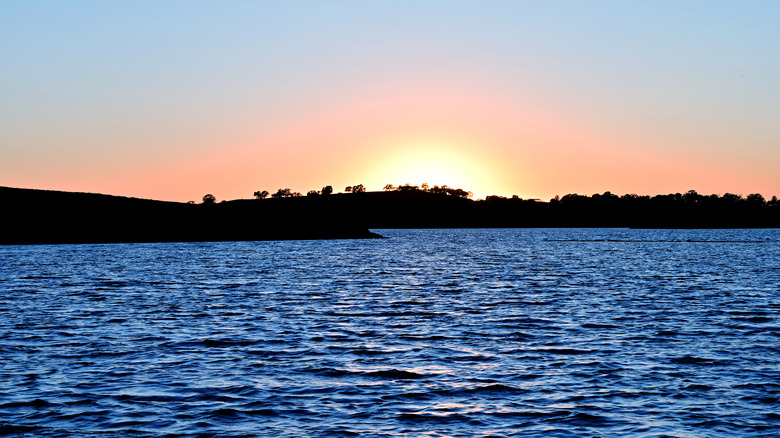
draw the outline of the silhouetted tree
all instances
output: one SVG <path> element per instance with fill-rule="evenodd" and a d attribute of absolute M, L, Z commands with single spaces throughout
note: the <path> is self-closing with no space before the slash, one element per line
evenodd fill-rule
<path fill-rule="evenodd" d="M 409 184 L 402 185 L 395 187 L 389 184 L 385 186 L 384 190 L 389 191 L 395 190 L 398 191 L 420 191 L 440 195 L 446 195 L 465 198 L 469 198 L 473 197 L 473 193 L 462 189 L 451 188 L 446 185 L 430 187 L 427 183 L 424 183 L 420 186 Z"/>
<path fill-rule="evenodd" d="M 203 204 L 210 205 L 216 203 L 216 199 L 214 195 L 210 194 L 207 194 L 203 196 L 202 201 Z"/>
<path fill-rule="evenodd" d="M 764 205 L 766 201 L 762 195 L 757 193 L 755 194 L 749 194 L 746 199 L 749 203 L 756 205 Z"/>
<path fill-rule="evenodd" d="M 447 190 L 450 189 L 445 185 L 444 185 L 440 187 L 436 185 L 432 188 L 428 189 L 428 192 L 435 194 L 447 194 Z"/>
<path fill-rule="evenodd" d="M 263 199 L 269 196 L 269 192 L 265 190 L 261 191 L 258 191 L 254 192 L 254 196 L 258 199 Z"/>
<path fill-rule="evenodd" d="M 395 191 L 396 189 L 396 187 L 391 184 L 388 184 L 384 186 L 383 190 L 386 191 Z"/>
<path fill-rule="evenodd" d="M 321 193 L 315 190 L 311 190 L 307 192 L 307 197 L 313 197 L 321 195 L 319 194 Z"/>
<path fill-rule="evenodd" d="M 461 189 L 449 189 L 448 192 L 449 195 L 462 198 L 470 198 L 474 195 L 473 194 L 472 192 Z"/>
<path fill-rule="evenodd" d="M 743 200 L 742 196 L 740 195 L 733 194 L 729 193 L 725 193 L 721 198 L 723 200 L 728 202 L 733 203 Z"/>
<path fill-rule="evenodd" d="M 345 192 L 351 192 L 352 190 L 352 186 L 349 186 L 345 187 Z"/>
<path fill-rule="evenodd" d="M 581 205 L 586 203 L 591 199 L 588 197 L 583 195 L 573 194 L 567 194 L 560 198 L 561 204 L 568 205 Z"/>
<path fill-rule="evenodd" d="M 352 193 L 362 193 L 366 191 L 365 186 L 364 188 L 363 184 L 359 184 L 352 187 L 351 189 Z"/>
<path fill-rule="evenodd" d="M 333 187 L 330 185 L 323 187 L 321 193 L 323 195 L 328 195 L 332 194 L 333 190 Z"/>
<path fill-rule="evenodd" d="M 272 198 L 276 198 L 291 197 L 293 196 L 291 189 L 287 188 L 283 189 L 279 188 L 278 191 L 271 195 Z"/>
<path fill-rule="evenodd" d="M 700 195 L 694 190 L 690 190 L 685 194 L 683 196 L 684 201 L 688 204 L 692 204 L 701 202 L 703 198 L 704 197 Z"/>
<path fill-rule="evenodd" d="M 597 201 L 614 201 L 619 199 L 620 198 L 616 195 L 613 194 L 609 191 L 607 191 L 602 194 L 595 194 L 591 196 L 592 200 Z"/>

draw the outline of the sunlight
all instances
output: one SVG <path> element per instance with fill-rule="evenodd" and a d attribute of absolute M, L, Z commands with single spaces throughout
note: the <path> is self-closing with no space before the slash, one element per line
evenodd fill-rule
<path fill-rule="evenodd" d="M 486 161 L 460 143 L 452 140 L 430 139 L 396 141 L 383 148 L 384 152 L 378 160 L 379 166 L 372 171 L 371 184 L 380 188 L 387 184 L 399 185 L 406 184 L 420 185 L 427 182 L 430 186 L 441 185 L 473 191 L 477 195 L 495 188 L 494 173 Z"/>

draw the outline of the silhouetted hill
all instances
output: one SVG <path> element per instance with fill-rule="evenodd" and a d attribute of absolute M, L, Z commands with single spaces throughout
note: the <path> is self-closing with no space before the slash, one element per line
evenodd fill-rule
<path fill-rule="evenodd" d="M 591 196 L 571 194 L 549 202 L 492 196 L 476 201 L 457 196 L 433 193 L 421 190 L 374 192 L 277 199 L 279 201 L 299 199 L 301 203 L 325 203 L 322 208 L 332 214 L 357 219 L 370 228 L 482 228 L 547 227 L 621 227 L 646 228 L 780 228 L 780 202 L 775 198 L 768 202 L 758 195 L 751 195 L 746 198 L 735 195 L 700 195 L 693 191 L 682 194 L 648 196 L 626 195 L 619 197 L 608 192 Z M 262 200 L 245 202 L 267 202 Z"/>
<path fill-rule="evenodd" d="M 714 195 L 704 196 L 691 191 L 685 194 L 676 194 L 649 196 L 625 195 L 619 197 L 608 192 L 591 196 L 571 194 L 549 202 L 541 202 L 493 197 L 484 201 L 484 209 L 491 211 L 487 216 L 504 219 L 506 223 L 515 226 L 586 227 L 675 228 L 780 228 L 780 205 L 777 201 L 767 202 L 752 195 L 746 199 L 733 195 Z"/>
<path fill-rule="evenodd" d="M 621 197 L 610 194 L 587 196 L 572 194 L 548 202 L 491 196 L 485 200 L 475 201 L 459 196 L 416 190 L 336 194 L 228 201 L 212 204 L 187 204 L 92 194 L 7 188 L 0 187 L 2 211 L 0 243 L 57 243 L 314 239 L 379 237 L 368 228 L 461 228 L 578 227 L 691 228 L 780 228 L 780 205 L 774 197 L 769 203 L 755 194 L 745 199 L 737 195 L 707 196 L 694 193 L 647 196 L 626 195 Z"/>
<path fill-rule="evenodd" d="M 620 197 L 608 193 L 593 196 L 567 195 L 560 199 L 548 202 L 491 196 L 484 200 L 474 201 L 463 197 L 432 193 L 420 190 L 373 192 L 265 200 L 249 200 L 241 202 L 297 201 L 304 205 L 321 205 L 321 209 L 333 215 L 355 218 L 370 228 L 504 228 L 527 227 L 622 227 L 647 228 L 780 228 L 780 203 L 775 200 L 767 202 L 752 195 L 745 199 L 735 195 L 711 196 L 699 195 L 692 191 L 685 194 L 646 196 L 627 195 Z"/>
<path fill-rule="evenodd" d="M 357 221 L 320 215 L 310 209 L 303 210 L 291 203 L 279 208 L 271 203 L 244 203 L 238 202 L 207 205 L 157 201 L 97 194 L 51 191 L 0 187 L 0 243 L 6 244 L 188 241 L 319 239 L 378 237 Z"/>

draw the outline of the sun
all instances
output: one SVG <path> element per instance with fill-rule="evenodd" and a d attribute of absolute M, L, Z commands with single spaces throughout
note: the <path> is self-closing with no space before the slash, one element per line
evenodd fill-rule
<path fill-rule="evenodd" d="M 449 157 L 445 151 L 420 150 L 404 154 L 404 158 L 395 164 L 392 172 L 396 177 L 399 183 L 412 183 L 416 184 L 427 183 L 432 186 L 437 185 L 447 185 L 451 186 L 468 185 L 473 179 L 473 169 L 468 169 L 466 163 L 456 157 Z"/>
<path fill-rule="evenodd" d="M 473 149 L 458 141 L 437 139 L 416 139 L 414 140 L 396 141 L 382 148 L 383 152 L 377 159 L 377 165 L 372 167 L 370 178 L 372 185 L 382 187 L 386 184 L 400 185 L 405 184 L 420 185 L 426 182 L 430 187 L 446 185 L 455 188 L 460 188 L 471 191 L 478 195 L 495 188 L 495 176 L 489 164 Z"/>

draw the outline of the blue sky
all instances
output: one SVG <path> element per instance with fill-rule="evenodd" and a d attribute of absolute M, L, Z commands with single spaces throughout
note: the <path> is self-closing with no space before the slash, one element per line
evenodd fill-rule
<path fill-rule="evenodd" d="M 476 192 L 544 198 L 563 193 L 687 191 L 780 194 L 780 122 L 780 32 L 776 24 L 780 3 L 771 1 L 558 1 L 267 1 L 1 2 L 0 20 L 0 185 L 101 192 L 179 200 L 199 197 L 202 191 L 214 191 L 218 198 L 242 197 L 262 188 L 291 187 L 296 190 L 363 183 L 369 187 L 404 183 L 393 178 L 426 179 L 425 169 L 438 165 L 410 149 L 450 150 L 475 168 L 452 162 L 447 175 Z M 388 160 L 377 148 L 397 149 L 420 175 L 374 165 Z"/>

